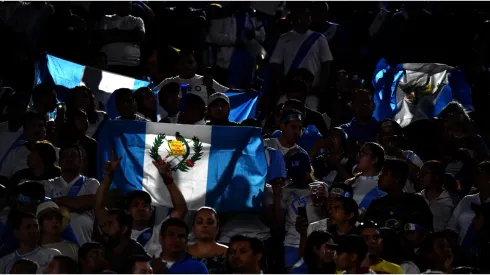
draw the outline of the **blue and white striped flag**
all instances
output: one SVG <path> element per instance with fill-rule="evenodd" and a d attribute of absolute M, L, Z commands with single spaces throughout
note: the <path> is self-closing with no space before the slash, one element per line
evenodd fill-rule
<path fill-rule="evenodd" d="M 155 204 L 163 206 L 172 206 L 168 192 L 152 161 L 160 156 L 172 165 L 174 180 L 179 187 L 187 202 L 189 209 L 195 210 L 203 206 L 213 207 L 218 211 L 242 211 L 259 210 L 263 196 L 267 167 L 264 146 L 260 128 L 168 124 L 139 121 L 118 121 L 114 120 L 107 123 L 99 135 L 99 160 L 98 167 L 103 169 L 103 163 L 110 158 L 111 148 L 114 148 L 115 155 L 122 158 L 120 168 L 115 176 L 113 186 L 119 189 L 124 194 L 133 190 L 145 190 L 150 194 Z M 98 175 L 102 178 L 102 169 Z"/>
<path fill-rule="evenodd" d="M 444 64 L 428 63 L 409 63 L 399 64 L 394 67 L 389 66 L 383 58 L 378 63 L 373 75 L 374 99 L 376 106 L 374 117 L 379 120 L 390 118 L 395 120 L 403 127 L 418 120 L 436 117 L 448 103 L 454 100 L 462 104 L 468 112 L 473 111 L 471 93 L 471 89 L 465 79 L 462 71 Z"/>

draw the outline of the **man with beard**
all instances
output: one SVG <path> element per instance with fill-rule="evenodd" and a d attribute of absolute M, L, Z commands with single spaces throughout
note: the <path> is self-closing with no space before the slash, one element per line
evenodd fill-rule
<path fill-rule="evenodd" d="M 140 255 L 148 255 L 144 249 L 138 242 L 131 238 L 131 233 L 133 220 L 130 214 L 126 211 L 117 209 L 114 209 L 107 211 L 107 215 L 102 228 L 103 234 L 103 244 L 105 252 L 105 257 L 109 264 L 109 269 L 118 273 L 124 273 L 125 264 L 123 259 L 126 259 L 135 254 Z"/>

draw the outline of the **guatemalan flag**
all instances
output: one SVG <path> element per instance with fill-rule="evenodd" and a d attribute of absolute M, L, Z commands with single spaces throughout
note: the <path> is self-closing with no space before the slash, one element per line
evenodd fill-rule
<path fill-rule="evenodd" d="M 464 77 L 463 72 L 456 68 L 444 64 L 428 63 L 405 63 L 392 67 L 382 58 L 378 63 L 373 75 L 374 99 L 376 106 L 374 117 L 379 120 L 390 118 L 396 120 L 403 128 L 414 121 L 436 117 L 448 103 L 454 100 L 462 104 L 468 113 L 473 111 L 471 93 L 471 89 Z"/>
<path fill-rule="evenodd" d="M 100 101 L 104 106 L 104 111 L 113 119 L 119 115 L 115 107 L 115 101 L 112 95 L 114 91 L 120 88 L 128 88 L 134 91 L 139 88 L 149 86 L 150 82 L 129 77 L 78 64 L 48 54 L 41 57 L 36 64 L 35 76 L 35 85 L 46 82 L 56 84 L 58 99 L 62 102 L 66 102 L 71 88 L 78 86 L 85 86 L 90 88 L 95 93 L 96 107 Z M 240 122 L 246 119 L 255 117 L 257 103 L 259 97 L 259 93 L 240 92 L 228 92 L 227 94 L 230 99 L 231 109 L 229 119 L 232 121 Z"/>
<path fill-rule="evenodd" d="M 195 210 L 203 206 L 209 206 L 214 208 L 218 211 L 258 211 L 263 197 L 267 167 L 264 145 L 261 135 L 261 129 L 250 127 L 237 127 L 169 124 L 140 121 L 129 121 L 113 120 L 106 124 L 99 136 L 99 160 L 98 167 L 103 167 L 103 163 L 109 159 L 113 147 L 116 157 L 122 157 L 119 170 L 114 176 L 113 188 L 118 188 L 123 194 L 135 190 L 145 190 L 150 194 L 155 204 L 163 206 L 173 207 L 167 190 L 156 168 L 152 162 L 160 157 L 171 164 L 174 180 L 183 194 L 190 210 Z M 104 171 L 100 170 L 98 175 L 101 179 Z"/>

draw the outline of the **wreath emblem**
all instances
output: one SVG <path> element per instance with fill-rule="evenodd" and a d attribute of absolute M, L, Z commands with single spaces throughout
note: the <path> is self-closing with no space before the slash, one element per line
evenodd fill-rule
<path fill-rule="evenodd" d="M 150 156 L 154 161 L 158 161 L 161 157 L 159 153 L 159 148 L 163 145 L 164 141 L 168 141 L 167 142 L 169 149 L 167 149 L 168 155 L 163 159 L 167 159 L 170 157 L 174 157 L 171 163 L 174 162 L 174 164 L 171 168 L 172 171 L 178 171 L 186 172 L 190 170 L 194 166 L 196 162 L 200 160 L 203 154 L 202 151 L 202 144 L 199 139 L 195 135 L 192 139 L 193 143 L 193 154 L 194 155 L 190 156 L 190 147 L 186 139 L 178 132 L 175 134 L 176 140 L 166 140 L 166 135 L 164 134 L 159 134 L 154 141 L 152 146 L 150 150 Z"/>

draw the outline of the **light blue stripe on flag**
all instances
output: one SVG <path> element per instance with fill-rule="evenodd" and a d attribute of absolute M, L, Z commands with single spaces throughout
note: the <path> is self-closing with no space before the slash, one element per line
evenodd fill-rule
<path fill-rule="evenodd" d="M 378 120 L 389 118 L 393 119 L 399 123 L 403 128 L 416 120 L 427 119 L 436 117 L 445 106 L 454 99 L 462 104 L 467 111 L 473 111 L 471 93 L 471 89 L 465 79 L 462 71 L 444 64 L 426 63 L 409 63 L 399 64 L 393 67 L 389 66 L 383 58 L 378 63 L 373 75 L 374 99 L 376 106 L 374 117 Z"/>
<path fill-rule="evenodd" d="M 189 209 L 195 210 L 203 206 L 210 206 L 219 211 L 259 211 L 262 200 L 267 170 L 264 147 L 260 129 L 251 127 L 234 127 L 168 124 L 139 121 L 109 121 L 99 135 L 99 160 L 98 166 L 102 169 L 104 161 L 108 161 L 112 147 L 118 157 L 122 157 L 121 168 L 115 175 L 113 186 L 118 188 L 124 194 L 133 190 L 146 190 L 152 197 L 155 204 L 166 206 L 172 206 L 168 192 L 162 180 L 152 162 L 150 152 L 152 148 L 174 168 L 174 180 L 186 199 Z M 161 144 L 155 148 L 158 134 L 165 134 Z M 184 153 L 180 154 L 179 148 L 184 148 Z M 99 178 L 102 178 L 103 171 L 99 171 Z M 197 143 L 191 139 L 197 137 Z M 182 171 L 179 167 L 186 167 Z"/>
<path fill-rule="evenodd" d="M 259 97 L 260 94 L 256 92 L 229 92 L 225 93 L 229 98 L 231 109 L 229 117 L 230 121 L 241 122 L 246 119 L 250 118 L 254 118 L 256 114 L 256 110 Z"/>

